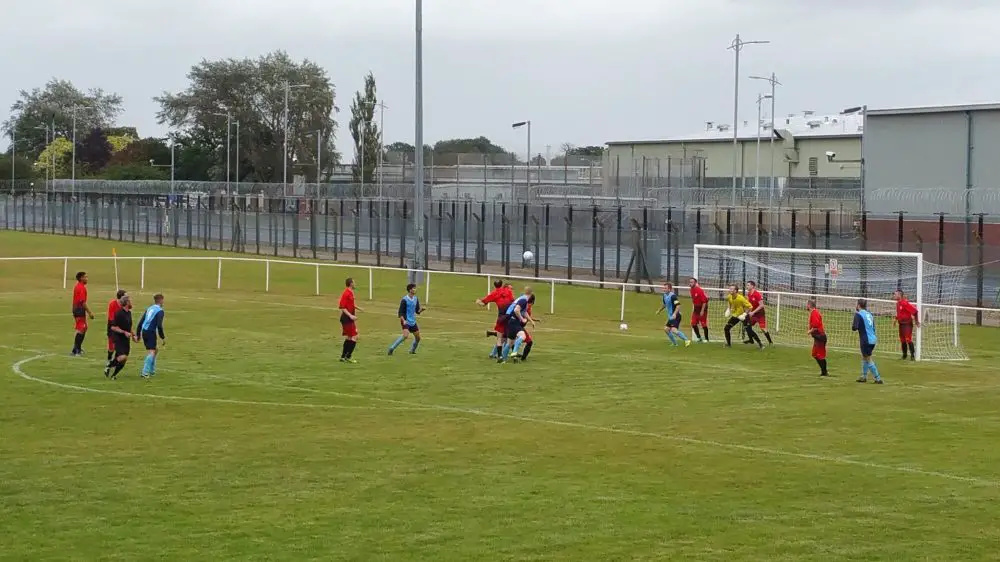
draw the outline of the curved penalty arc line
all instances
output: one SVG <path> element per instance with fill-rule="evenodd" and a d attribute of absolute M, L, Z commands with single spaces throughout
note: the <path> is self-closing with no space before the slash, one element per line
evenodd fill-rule
<path fill-rule="evenodd" d="M 146 393 L 130 392 L 106 389 L 101 389 L 53 381 L 33 376 L 25 372 L 23 367 L 28 363 L 53 356 L 53 354 L 41 354 L 17 361 L 11 365 L 12 371 L 21 378 L 28 381 L 44 384 L 63 389 L 100 394 L 165 400 L 238 405 L 312 409 L 359 410 L 432 411 L 436 409 L 429 407 L 405 406 L 372 406 L 300 403 L 243 400 L 235 399 L 199 397 Z"/>

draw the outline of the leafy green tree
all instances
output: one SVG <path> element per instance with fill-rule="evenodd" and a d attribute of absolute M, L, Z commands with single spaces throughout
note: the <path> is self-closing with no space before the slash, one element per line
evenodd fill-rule
<path fill-rule="evenodd" d="M 106 168 L 100 176 L 102 179 L 113 180 L 165 180 L 169 179 L 169 170 L 164 168 L 154 167 L 147 162 L 145 165 L 139 164 L 111 165 Z"/>
<path fill-rule="evenodd" d="M 170 157 L 170 149 L 164 140 L 156 138 L 147 138 L 134 141 L 112 155 L 109 165 L 122 166 L 133 164 L 146 165 L 152 160 L 159 164 L 164 164 L 169 163 Z"/>
<path fill-rule="evenodd" d="M 281 181 L 283 173 L 284 115 L 286 84 L 291 86 L 288 90 L 288 161 L 291 173 L 292 162 L 315 151 L 316 141 L 313 131 L 321 131 L 324 153 L 322 161 L 325 170 L 331 170 L 340 159 L 335 147 L 335 89 L 325 70 L 309 60 L 295 62 L 282 50 L 254 59 L 231 59 L 201 62 L 188 73 L 189 87 L 178 94 L 166 92 L 154 99 L 161 105 L 157 116 L 160 123 L 167 125 L 184 139 L 183 148 L 178 147 L 178 168 L 193 176 L 211 175 L 210 179 L 225 179 L 226 139 L 231 138 L 231 146 L 235 151 L 235 138 L 227 135 L 227 111 L 233 123 L 240 121 L 240 153 L 234 162 L 239 173 L 249 179 L 264 182 Z M 211 153 L 213 161 L 206 167 L 205 157 Z"/>
<path fill-rule="evenodd" d="M 381 140 L 381 133 L 374 121 L 375 112 L 379 102 L 377 96 L 376 84 L 373 74 L 369 73 L 365 78 L 364 90 L 356 93 L 351 108 L 351 119 L 349 125 L 355 148 L 355 159 L 353 165 L 353 173 L 354 181 L 359 182 L 371 183 L 379 162 L 379 155 Z"/>
<path fill-rule="evenodd" d="M 460 160 L 460 155 L 477 154 L 486 155 L 491 163 L 495 165 L 506 165 L 512 162 L 517 162 L 516 157 L 500 146 L 495 144 L 486 137 L 481 136 L 474 138 L 462 138 L 442 140 L 435 143 L 433 151 L 434 155 L 434 164 L 448 166 L 464 163 Z"/>
<path fill-rule="evenodd" d="M 384 146 L 386 161 L 398 164 L 413 164 L 415 161 L 415 153 L 414 146 L 408 143 L 397 141 Z M 430 165 L 433 152 L 433 146 L 424 144 L 424 161 L 426 165 Z"/>
<path fill-rule="evenodd" d="M 50 177 L 59 178 L 69 177 L 71 174 L 71 165 L 73 146 L 70 140 L 64 137 L 57 137 L 54 141 L 49 144 L 40 154 L 34 165 L 40 174 L 49 174 Z"/>
<path fill-rule="evenodd" d="M 46 147 L 46 130 L 54 125 L 56 136 L 73 137 L 73 117 L 76 116 L 77 132 L 111 127 L 122 111 L 122 99 L 119 95 L 107 93 L 100 89 L 81 91 L 68 81 L 53 79 L 41 88 L 20 91 L 20 97 L 10 108 L 11 117 L 2 126 L 4 133 L 8 135 L 13 131 L 18 139 L 18 152 L 22 151 L 32 159 L 36 159 Z"/>
<path fill-rule="evenodd" d="M 15 172 L 14 177 L 18 180 L 23 180 L 32 179 L 38 176 L 31 160 L 19 154 L 14 158 Z M 2 154 L 0 157 L 0 182 L 9 181 L 11 178 L 11 158 L 10 154 Z"/>
<path fill-rule="evenodd" d="M 577 147 L 569 143 L 564 143 L 561 147 L 561 154 L 553 158 L 550 164 L 556 166 L 569 165 L 576 166 L 593 165 L 600 164 L 602 160 L 604 151 L 604 147 L 600 146 L 589 146 Z"/>

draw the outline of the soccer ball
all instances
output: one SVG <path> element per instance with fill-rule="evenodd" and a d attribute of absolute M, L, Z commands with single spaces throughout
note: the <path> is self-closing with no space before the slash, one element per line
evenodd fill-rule
<path fill-rule="evenodd" d="M 625 323 L 621 323 L 619 327 L 621 331 L 625 331 L 628 330 L 628 325 Z"/>
<path fill-rule="evenodd" d="M 532 252 L 530 251 L 525 251 L 522 256 L 524 261 L 526 262 L 530 262 L 532 261 L 534 256 Z"/>

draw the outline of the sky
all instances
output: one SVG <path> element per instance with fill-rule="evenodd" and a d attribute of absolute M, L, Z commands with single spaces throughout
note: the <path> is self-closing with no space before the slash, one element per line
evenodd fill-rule
<path fill-rule="evenodd" d="M 756 95 L 770 87 L 747 76 L 778 74 L 777 115 L 811 110 L 824 114 L 867 103 L 872 108 L 1000 101 L 1000 53 L 992 39 L 1000 20 L 1000 3 L 993 0 L 842 0 L 835 2 L 805 0 L 424 0 L 424 138 L 427 143 L 449 138 L 485 136 L 522 156 L 527 150 L 524 130 L 511 130 L 513 121 L 532 120 L 532 152 L 555 155 L 563 143 L 598 146 L 608 141 L 653 139 L 698 132 L 706 122 L 732 123 L 734 62 L 729 46 L 738 32 L 746 40 L 770 40 L 770 44 L 745 46 L 740 64 L 741 121 L 756 119 Z M 296 59 L 308 58 L 324 66 L 336 86 L 341 125 L 338 148 L 351 154 L 346 128 L 351 98 L 371 70 L 385 105 L 385 142 L 414 142 L 414 0 L 177 0 L 149 2 L 130 0 L 34 0 L 5 6 L 0 28 L 6 47 L 0 51 L 0 121 L 21 90 L 42 86 L 51 78 L 68 79 L 81 89 L 100 88 L 123 95 L 125 110 L 119 124 L 137 126 L 142 136 L 162 136 L 166 129 L 156 123 L 153 95 L 185 89 L 188 69 L 203 59 L 254 57 L 280 48 Z"/>

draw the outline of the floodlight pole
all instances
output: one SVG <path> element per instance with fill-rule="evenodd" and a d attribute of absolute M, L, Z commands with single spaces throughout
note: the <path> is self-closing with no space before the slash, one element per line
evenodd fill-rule
<path fill-rule="evenodd" d="M 767 41 L 744 41 L 738 33 L 728 48 L 734 50 L 734 60 L 735 64 L 734 73 L 733 142 L 733 162 L 731 196 L 731 206 L 736 207 L 737 178 L 739 173 L 740 151 L 738 136 L 739 126 L 739 91 L 740 69 L 740 55 L 742 50 L 745 45 L 758 44 L 767 44 L 771 42 Z"/>
<path fill-rule="evenodd" d="M 422 37 L 422 0 L 415 0 L 415 75 L 414 79 L 415 99 L 415 136 L 414 140 L 415 152 L 415 207 L 414 212 L 415 234 L 415 248 L 413 264 L 413 269 L 422 271 L 426 266 L 422 252 L 424 245 L 424 189 L 423 134 L 423 100 L 422 67 L 423 60 Z"/>

